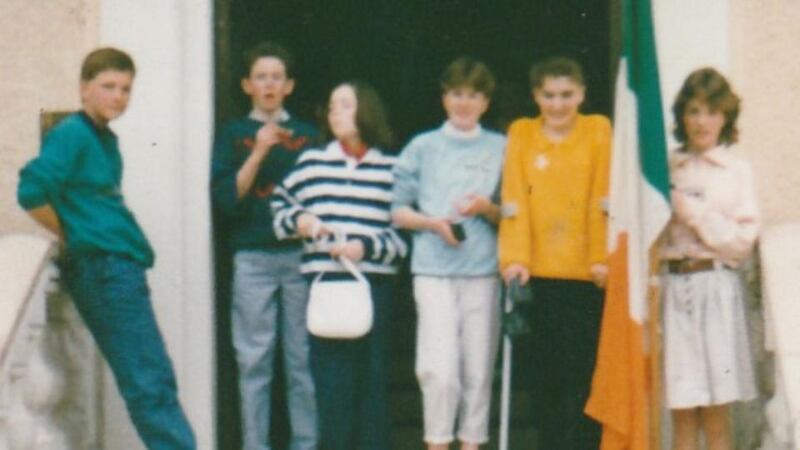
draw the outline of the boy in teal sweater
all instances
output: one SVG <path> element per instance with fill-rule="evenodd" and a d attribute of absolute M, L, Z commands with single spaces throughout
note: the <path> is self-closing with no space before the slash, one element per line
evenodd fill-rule
<path fill-rule="evenodd" d="M 133 423 L 147 448 L 153 450 L 196 449 L 195 438 L 178 401 L 175 376 L 153 313 L 145 272 L 154 262 L 154 252 L 132 214 L 126 206 L 121 192 L 122 164 L 116 136 L 108 127 L 109 122 L 123 114 L 129 101 L 135 70 L 133 61 L 126 53 L 112 48 L 101 48 L 90 53 L 83 62 L 80 87 L 83 110 L 65 118 L 45 138 L 39 155 L 21 170 L 18 191 L 18 203 L 39 223 L 57 236 L 64 245 L 62 276 L 77 308 L 110 366 Z"/>

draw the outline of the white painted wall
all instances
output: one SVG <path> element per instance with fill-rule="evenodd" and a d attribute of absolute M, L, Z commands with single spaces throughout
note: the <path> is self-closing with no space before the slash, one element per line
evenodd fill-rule
<path fill-rule="evenodd" d="M 725 74 L 729 71 L 729 41 L 728 0 L 653 0 L 652 4 L 656 36 L 657 51 L 659 60 L 659 72 L 662 90 L 665 124 L 668 136 L 669 148 L 677 146 L 672 134 L 674 122 L 671 110 L 672 104 L 683 82 L 690 72 L 703 66 L 713 66 Z"/>
<path fill-rule="evenodd" d="M 77 110 L 80 106 L 78 95 L 79 67 L 86 53 L 99 45 L 116 45 L 130 51 L 139 69 L 130 111 L 111 126 L 118 131 L 126 167 L 124 189 L 129 205 L 143 226 L 158 255 L 155 268 L 149 274 L 156 312 L 177 372 L 182 401 L 197 434 L 200 449 L 213 448 L 215 430 L 214 393 L 213 292 L 210 253 L 210 221 L 207 194 L 208 166 L 212 132 L 213 73 L 211 0 L 182 1 L 178 0 L 60 0 L 54 3 L 42 0 L 1 0 L 0 5 L 0 97 L 3 105 L 0 115 L 0 234 L 15 232 L 43 233 L 16 205 L 17 170 L 39 151 L 39 110 Z M 115 386 L 110 381 L 105 384 L 105 449 L 132 449 L 141 448 Z"/>
<path fill-rule="evenodd" d="M 197 435 L 200 450 L 213 448 L 215 440 L 213 290 L 210 235 L 211 229 L 207 187 L 213 122 L 212 2 L 203 0 L 190 2 L 174 0 L 102 0 L 100 10 L 100 44 L 116 46 L 129 52 L 138 66 L 132 99 L 128 112 L 113 125 L 119 136 L 125 165 L 123 188 L 126 198 L 156 250 L 157 256 L 155 267 L 149 273 L 154 307 L 177 373 L 181 399 Z M 115 389 L 112 385 L 108 394 L 106 449 L 141 448 Z"/>
<path fill-rule="evenodd" d="M 81 61 L 87 52 L 96 46 L 98 37 L 97 14 L 98 0 L 59 0 L 57 6 L 53 2 L 40 0 L 0 0 L 0 206 L 0 234 L 13 233 L 35 233 L 46 235 L 18 206 L 16 200 L 16 186 L 18 182 L 18 171 L 23 164 L 39 153 L 39 111 L 75 110 L 80 108 L 78 88 Z"/>
<path fill-rule="evenodd" d="M 758 184 L 760 205 L 767 225 L 800 221 L 800 161 L 800 127 L 797 122 L 800 117 L 800 20 L 800 2 L 776 0 L 731 0 L 730 13 L 731 65 L 732 80 L 743 100 L 740 122 L 740 145 L 747 150 L 755 171 Z"/>

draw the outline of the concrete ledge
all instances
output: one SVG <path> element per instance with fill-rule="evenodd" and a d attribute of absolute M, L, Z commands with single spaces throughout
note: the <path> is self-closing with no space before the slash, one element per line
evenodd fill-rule
<path fill-rule="evenodd" d="M 800 322 L 800 223 L 792 223 L 770 227 L 762 234 L 760 242 L 761 265 L 762 269 L 764 301 L 772 328 L 774 350 L 778 353 L 787 353 L 800 354 L 800 331 L 797 326 Z M 800 375 L 796 378 L 800 381 Z"/>
<path fill-rule="evenodd" d="M 14 235 L 0 236 L 0 364 L 8 354 L 8 345 L 26 308 L 39 274 L 48 262 L 54 250 L 54 244 L 50 240 L 30 235 Z"/>
<path fill-rule="evenodd" d="M 784 390 L 785 400 L 790 417 L 775 417 L 778 422 L 771 425 L 786 430 L 788 435 L 793 435 L 794 443 L 800 443 L 800 428 L 798 424 L 800 417 L 800 326 L 800 249 L 800 223 L 788 223 L 769 227 L 763 232 L 760 241 L 763 299 L 767 324 L 768 346 L 776 355 L 776 377 L 779 377 L 778 386 Z"/>

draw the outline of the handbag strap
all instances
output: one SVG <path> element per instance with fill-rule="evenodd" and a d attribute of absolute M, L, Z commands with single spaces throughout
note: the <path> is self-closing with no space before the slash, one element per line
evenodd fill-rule
<path fill-rule="evenodd" d="M 368 285 L 369 283 L 361 270 L 347 257 L 341 256 L 338 260 L 359 283 L 366 284 Z M 312 284 L 318 283 L 326 272 L 323 271 L 318 273 L 314 278 Z"/>
<path fill-rule="evenodd" d="M 365 284 L 369 284 L 368 281 L 361 270 L 357 267 L 355 263 L 345 256 L 340 256 L 338 260 L 358 282 Z M 316 243 L 319 238 L 318 234 L 322 226 L 322 221 L 318 220 L 312 229 L 312 238 Z M 346 240 L 346 234 L 340 230 L 334 228 L 334 235 L 337 243 L 344 243 Z M 314 280 L 314 283 L 319 282 L 324 272 L 319 272 Z"/>
<path fill-rule="evenodd" d="M 368 284 L 368 282 L 362 271 L 348 258 L 344 256 L 340 256 L 339 260 L 342 264 L 351 274 L 355 279 L 364 284 Z"/>

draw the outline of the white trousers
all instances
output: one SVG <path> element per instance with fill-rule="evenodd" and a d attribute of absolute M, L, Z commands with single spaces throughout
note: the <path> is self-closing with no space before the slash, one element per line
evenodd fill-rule
<path fill-rule="evenodd" d="M 424 422 L 424 440 L 429 444 L 451 443 L 457 420 L 457 437 L 462 442 L 483 444 L 489 439 L 488 429 L 493 371 L 498 344 L 500 323 L 499 280 L 496 276 L 476 277 L 444 277 L 414 276 L 414 292 L 418 315 L 416 365 L 416 373 L 423 396 Z"/>

